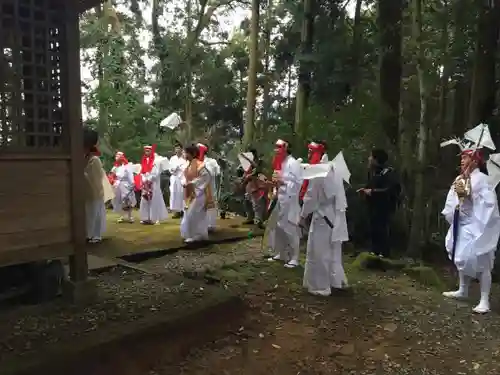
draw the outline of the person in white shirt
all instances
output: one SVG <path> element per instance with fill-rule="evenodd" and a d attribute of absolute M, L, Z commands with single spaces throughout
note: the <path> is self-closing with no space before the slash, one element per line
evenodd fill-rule
<path fill-rule="evenodd" d="M 500 217 L 497 198 L 494 187 L 490 183 L 487 175 L 481 172 L 479 168 L 485 164 L 480 150 L 469 149 L 463 151 L 461 157 L 461 175 L 456 178 L 448 193 L 442 214 L 450 225 L 445 241 L 445 246 L 450 258 L 458 269 L 459 277 L 459 289 L 455 291 L 443 292 L 444 297 L 459 299 L 467 298 L 471 279 L 478 279 L 480 283 L 480 289 L 481 295 L 479 304 L 472 310 L 476 313 L 486 313 L 490 311 L 490 303 L 489 298 L 492 280 L 491 274 L 493 269 L 496 249 L 500 234 Z"/>
<path fill-rule="evenodd" d="M 134 178 L 133 172 L 131 166 L 123 152 L 118 151 L 115 156 L 115 162 L 111 171 L 113 178 L 113 187 L 115 195 L 112 203 L 114 212 L 120 215 L 118 222 L 127 222 L 132 223 L 134 220 L 132 216 L 133 209 L 137 204 L 135 193 Z"/>
<path fill-rule="evenodd" d="M 172 218 L 180 218 L 182 215 L 184 207 L 184 190 L 182 185 L 182 181 L 184 176 L 184 171 L 188 164 L 186 160 L 183 156 L 183 149 L 181 144 L 178 141 L 175 145 L 175 155 L 171 158 L 169 163 L 170 181 L 170 193 L 169 206 L 170 210 L 173 214 Z"/>
<path fill-rule="evenodd" d="M 299 193 L 302 183 L 300 162 L 291 155 L 291 149 L 289 143 L 280 139 L 275 143 L 275 156 L 273 162 L 273 182 L 277 189 L 277 206 L 273 209 L 278 210 L 277 224 L 269 239 L 269 244 L 275 255 L 269 260 L 277 260 L 285 262 L 285 267 L 289 268 L 293 268 L 299 265 L 299 260 L 300 230 L 299 226 L 300 214 Z"/>
<path fill-rule="evenodd" d="M 307 245 L 307 253 L 304 276 L 303 285 L 311 294 L 323 296 L 330 296 L 332 288 L 341 289 L 347 286 L 347 280 L 342 263 L 342 242 L 349 241 L 346 217 L 347 202 L 342 177 L 332 168 L 326 177 L 313 179 L 309 181 L 304 181 L 301 191 L 303 202 L 301 214 L 301 224 L 305 228 L 307 219 L 311 215 Z M 309 164 L 329 163 L 325 144 L 321 142 L 312 142 L 308 145 L 309 153 Z"/>
<path fill-rule="evenodd" d="M 140 204 L 140 212 L 141 224 L 159 224 L 167 219 L 168 215 L 161 188 L 160 173 L 161 175 L 160 167 L 156 157 L 157 156 L 155 152 L 156 146 L 146 145 L 144 148 L 144 154 L 141 163 L 141 171 L 136 181 L 136 186 L 141 189 L 142 194 Z"/>
<path fill-rule="evenodd" d="M 185 154 L 188 165 L 184 171 L 184 176 L 183 181 L 185 209 L 180 228 L 181 235 L 186 243 L 190 243 L 200 241 L 208 240 L 208 225 L 207 210 L 213 207 L 211 187 L 210 180 L 211 176 L 200 157 L 199 147 L 193 144 L 185 148 Z"/>
<path fill-rule="evenodd" d="M 209 208 L 207 212 L 208 224 L 208 231 L 211 232 L 215 231 L 216 227 L 216 223 L 218 214 L 217 189 L 217 180 L 221 173 L 221 169 L 216 159 L 211 158 L 205 155 L 209 152 L 208 146 L 198 143 L 198 147 L 200 151 L 199 156 L 199 160 L 203 162 L 211 177 L 210 181 L 211 185 L 212 199 L 214 206 L 213 208 Z"/>

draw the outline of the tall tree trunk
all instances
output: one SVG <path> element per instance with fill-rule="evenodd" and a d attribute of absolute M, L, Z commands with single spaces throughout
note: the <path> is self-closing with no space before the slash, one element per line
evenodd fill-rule
<path fill-rule="evenodd" d="M 263 89 L 263 94 L 262 117 L 260 122 L 258 138 L 261 140 L 264 134 L 263 128 L 268 125 L 269 113 L 271 106 L 271 100 L 270 91 L 271 85 L 272 75 L 270 71 L 271 49 L 272 18 L 273 11 L 272 10 L 273 4 L 272 0 L 268 0 L 266 12 L 266 21 L 264 35 L 264 65 L 265 79 Z"/>
<path fill-rule="evenodd" d="M 363 0 L 356 0 L 355 12 L 354 16 L 353 37 L 353 42 L 351 48 L 351 70 L 352 68 L 351 77 L 351 91 L 354 102 L 358 99 L 359 94 L 359 87 L 361 80 L 360 74 L 361 72 L 361 66 L 362 38 L 362 33 L 363 31 L 361 23 L 361 9 Z"/>
<path fill-rule="evenodd" d="M 243 140 L 243 147 L 248 148 L 254 140 L 255 122 L 255 112 L 257 88 L 257 73 L 258 51 L 259 23 L 260 0 L 252 0 L 252 11 L 250 37 L 250 50 L 248 74 L 248 82 L 246 106 L 245 122 Z"/>
<path fill-rule="evenodd" d="M 402 49 L 402 2 L 393 0 L 378 0 L 378 13 L 377 22 L 380 38 L 379 75 L 380 97 L 380 124 L 391 144 L 395 146 L 397 145 L 399 126 L 399 109 L 401 93 L 402 59 L 401 53 Z"/>
<path fill-rule="evenodd" d="M 313 10 L 314 4 L 314 0 L 303 0 L 303 17 L 301 35 L 301 41 L 298 82 L 298 87 L 296 97 L 296 107 L 294 127 L 295 139 L 295 147 L 300 150 L 305 137 L 305 126 L 304 119 L 308 105 L 308 102 L 311 90 L 311 81 L 313 42 L 314 18 L 314 14 Z"/>
<path fill-rule="evenodd" d="M 185 130 L 185 134 L 183 135 L 186 140 L 191 140 L 193 132 L 193 128 L 192 120 L 193 122 L 192 103 L 192 60 L 191 51 L 189 50 L 186 57 L 186 85 L 185 108 L 185 120 L 187 127 Z M 188 39 L 192 38 L 193 31 L 192 28 L 192 0 L 187 0 L 187 30 L 186 34 L 188 37 Z"/>
<path fill-rule="evenodd" d="M 109 52 L 109 44 L 106 42 L 99 42 L 96 51 L 96 60 L 98 80 L 98 90 L 100 94 L 98 113 L 98 123 L 97 127 L 100 134 L 107 134 L 109 129 L 109 117 L 107 100 L 103 100 L 106 96 L 102 94 L 106 91 L 106 85 L 108 84 L 108 80 L 104 64 L 105 57 Z M 102 29 L 101 31 L 106 37 L 101 40 L 107 40 L 108 28 L 108 21 L 103 8 L 106 5 L 97 5 L 94 9 L 98 18 L 102 24 Z"/>
<path fill-rule="evenodd" d="M 478 23 L 475 57 L 469 109 L 469 126 L 474 126 L 481 122 L 488 122 L 491 118 L 495 109 L 496 87 L 495 71 L 496 65 L 496 56 L 498 52 L 498 42 L 500 19 L 500 0 L 481 1 Z"/>
<path fill-rule="evenodd" d="M 415 180 L 415 192 L 413 206 L 410 235 L 407 252 L 411 257 L 420 258 L 422 244 L 425 214 L 425 203 L 424 198 L 425 178 L 428 136 L 427 113 L 428 90 L 427 86 L 425 49 L 422 39 L 422 0 L 413 0 L 412 19 L 412 35 L 417 56 L 416 65 L 419 84 L 420 104 L 420 110 L 417 159 L 417 166 Z"/>

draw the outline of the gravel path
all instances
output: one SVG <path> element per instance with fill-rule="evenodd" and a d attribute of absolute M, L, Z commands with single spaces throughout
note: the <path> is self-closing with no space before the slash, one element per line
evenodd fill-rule
<path fill-rule="evenodd" d="M 67 345 L 75 345 L 82 341 L 100 340 L 99 336 L 114 336 L 136 324 L 144 324 L 144 319 L 162 319 L 185 309 L 192 309 L 193 305 L 200 305 L 226 292 L 221 288 L 212 288 L 197 282 L 183 279 L 171 274 L 151 275 L 120 267 L 116 267 L 108 272 L 96 275 L 99 298 L 91 304 L 84 306 L 74 306 L 59 300 L 42 305 L 28 306 L 20 306 L 1 313 L 0 328 L 0 366 L 4 369 L 10 366 L 15 366 L 20 359 L 43 350 L 55 351 Z"/>

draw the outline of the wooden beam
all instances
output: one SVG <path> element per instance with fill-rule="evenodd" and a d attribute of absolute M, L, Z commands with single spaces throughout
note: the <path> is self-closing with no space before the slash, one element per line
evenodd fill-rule
<path fill-rule="evenodd" d="M 69 136 L 69 149 L 71 157 L 70 165 L 71 193 L 71 211 L 72 233 L 74 252 L 70 259 L 70 275 L 73 282 L 81 282 L 86 280 L 88 275 L 88 265 L 86 247 L 86 230 L 84 188 L 84 165 L 83 134 L 81 114 L 81 91 L 79 33 L 79 16 L 77 8 L 72 4 L 68 4 L 66 10 L 66 21 L 65 25 L 66 49 L 63 79 L 66 93 L 65 98 L 66 126 L 65 130 Z"/>

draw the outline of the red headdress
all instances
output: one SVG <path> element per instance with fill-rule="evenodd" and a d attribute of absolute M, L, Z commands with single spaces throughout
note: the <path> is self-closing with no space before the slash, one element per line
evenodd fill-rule
<path fill-rule="evenodd" d="M 325 152 L 325 147 L 324 145 L 319 143 L 311 142 L 308 146 L 308 150 L 310 151 L 309 160 L 309 164 L 319 164 Z M 301 200 L 302 198 L 303 200 L 305 193 L 306 193 L 308 188 L 309 180 L 305 180 L 302 185 L 299 196 Z"/>
<path fill-rule="evenodd" d="M 203 161 L 204 161 L 205 157 L 205 155 L 207 152 L 208 151 L 208 147 L 205 145 L 201 143 L 198 143 L 197 145 L 199 152 L 198 156 L 198 160 Z"/>
<path fill-rule="evenodd" d="M 117 151 L 115 157 L 114 167 L 118 167 L 122 165 L 125 165 L 129 163 L 123 152 L 119 151 Z"/>
<path fill-rule="evenodd" d="M 147 145 L 143 147 L 145 151 L 149 150 L 150 154 L 148 155 L 144 154 L 141 161 L 141 174 L 148 173 L 153 169 L 155 158 L 156 144 L 152 145 Z"/>
<path fill-rule="evenodd" d="M 148 156 L 144 154 L 141 160 L 141 169 L 140 174 L 136 175 L 134 179 L 135 185 L 137 190 L 140 190 L 142 187 L 142 181 L 141 174 L 149 173 L 153 169 L 155 158 L 156 144 L 152 145 L 148 145 L 144 146 L 144 150 L 150 150 L 150 154 Z"/>
<path fill-rule="evenodd" d="M 470 156 L 472 160 L 477 161 L 479 165 L 481 165 L 485 163 L 483 153 L 481 149 L 466 149 L 462 151 L 461 155 L 465 155 Z"/>
<path fill-rule="evenodd" d="M 281 171 L 282 167 L 282 165 L 288 154 L 287 152 L 288 144 L 288 143 L 280 139 L 278 139 L 275 144 L 277 150 L 275 151 L 275 155 L 272 162 L 273 170 L 276 171 Z"/>

